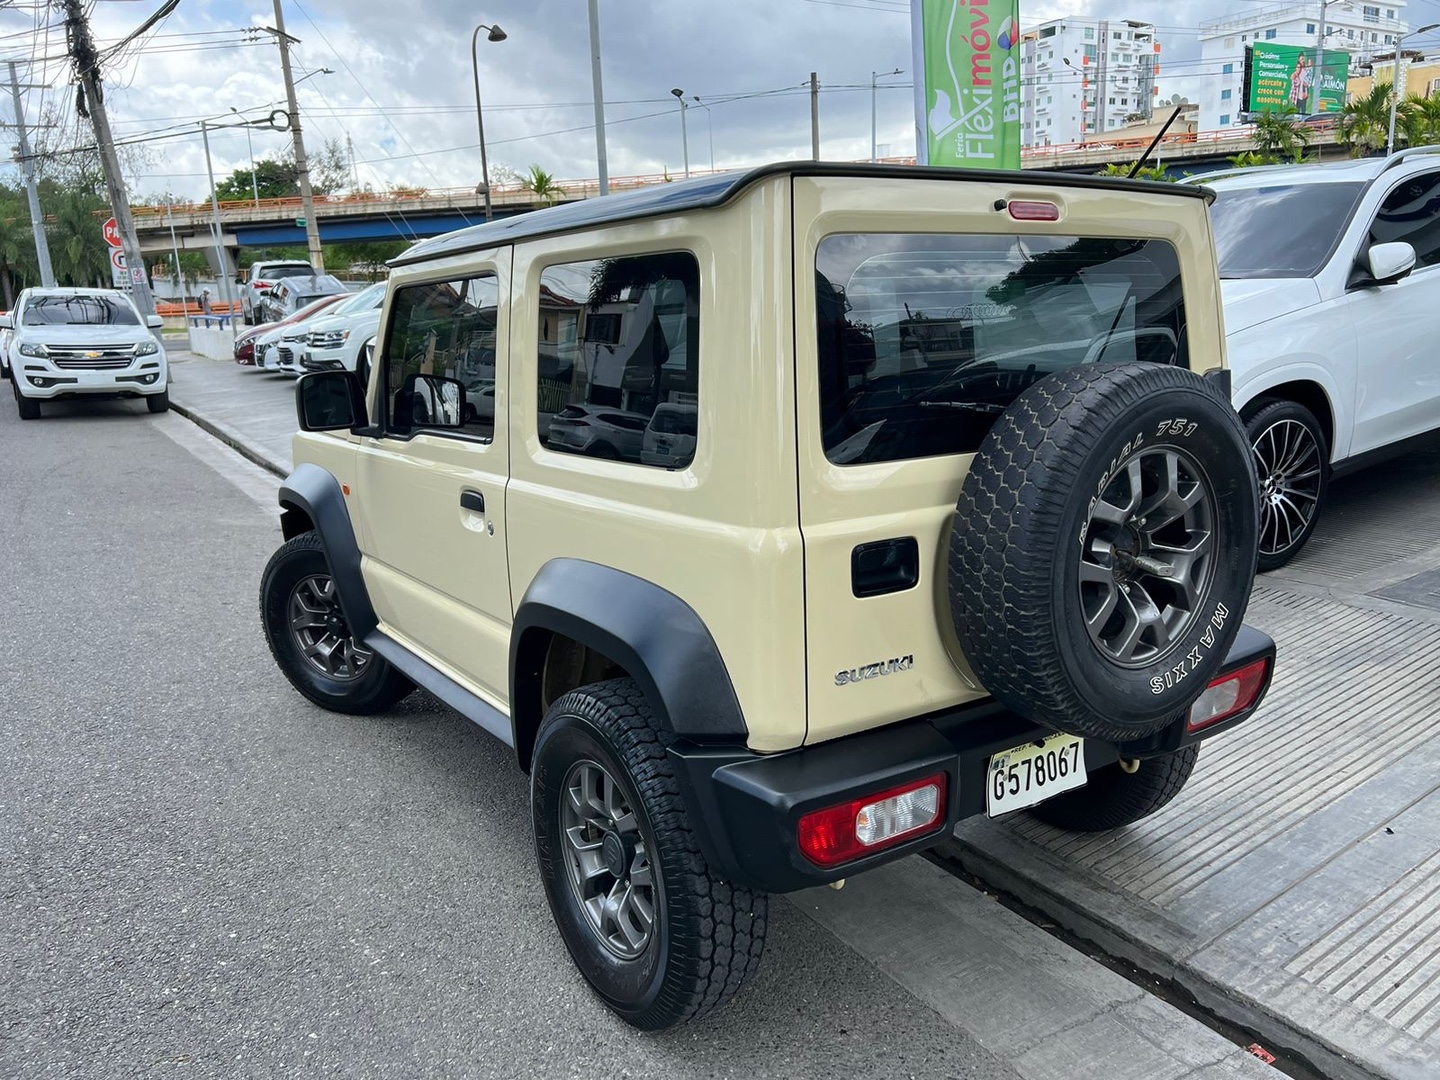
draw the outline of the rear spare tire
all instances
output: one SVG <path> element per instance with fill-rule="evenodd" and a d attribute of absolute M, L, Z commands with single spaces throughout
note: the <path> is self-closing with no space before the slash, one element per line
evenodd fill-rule
<path fill-rule="evenodd" d="M 949 594 L 960 645 L 985 688 L 1004 704 L 1027 718 L 1076 735 L 1122 741 L 1144 737 L 1172 723 L 1198 696 L 1224 660 L 1244 615 L 1256 568 L 1258 497 L 1245 429 L 1222 391 L 1186 369 L 1155 364 L 1086 364 L 1045 378 L 1022 393 L 993 426 L 972 463 L 958 504 L 949 557 Z"/>

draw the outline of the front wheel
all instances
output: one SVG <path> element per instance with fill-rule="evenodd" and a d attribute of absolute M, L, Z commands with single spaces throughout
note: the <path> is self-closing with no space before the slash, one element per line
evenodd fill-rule
<path fill-rule="evenodd" d="M 580 688 L 558 699 L 548 711 L 539 734 L 532 764 L 532 818 L 541 875 L 553 916 L 577 968 L 608 1006 L 629 1024 L 644 1030 L 660 1030 L 691 1020 L 726 1002 L 757 969 L 763 948 L 768 914 L 768 895 L 724 882 L 709 869 L 694 837 L 666 751 L 668 735 L 655 722 L 642 691 L 632 680 L 622 679 Z"/>
<path fill-rule="evenodd" d="M 262 622 L 272 655 L 295 689 L 316 704 L 336 712 L 364 715 L 385 711 L 413 691 L 414 685 L 379 655 L 365 648 L 350 632 L 318 534 L 308 531 L 288 541 L 275 552 L 263 573 L 260 600 Z"/>
<path fill-rule="evenodd" d="M 147 407 L 150 413 L 155 414 L 164 413 L 168 411 L 170 407 L 170 402 L 167 389 L 159 394 L 149 395 L 146 398 Z"/>
<path fill-rule="evenodd" d="M 1258 569 L 1262 571 L 1276 570 L 1294 558 L 1312 535 L 1327 491 L 1329 472 L 1329 447 L 1323 430 L 1314 415 L 1302 405 L 1289 401 L 1271 401 L 1246 417 L 1246 428 L 1260 489 L 1260 525 Z"/>
<path fill-rule="evenodd" d="M 1193 745 L 1166 755 L 1140 761 L 1132 773 L 1117 763 L 1095 771 L 1085 786 L 1055 797 L 1032 808 L 1030 813 L 1046 823 L 1062 829 L 1086 832 L 1105 831 L 1131 824 L 1158 811 L 1178 794 L 1190 777 L 1198 757 L 1199 745 Z"/>
<path fill-rule="evenodd" d="M 12 379 L 12 387 L 16 402 L 18 415 L 21 420 L 32 420 L 39 419 L 41 415 L 40 401 L 24 397 L 19 390 L 18 379 Z"/>

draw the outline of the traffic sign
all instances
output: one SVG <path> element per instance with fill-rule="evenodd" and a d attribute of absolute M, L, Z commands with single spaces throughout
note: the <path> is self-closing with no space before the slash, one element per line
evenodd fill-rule
<path fill-rule="evenodd" d="M 142 266 L 131 268 L 130 273 L 131 281 L 136 285 L 145 285 L 147 280 L 145 270 Z"/>
<path fill-rule="evenodd" d="M 306 227 L 307 223 L 307 219 L 303 217 L 297 217 L 295 220 L 295 226 L 302 228 Z"/>
<path fill-rule="evenodd" d="M 114 248 L 118 249 L 122 247 L 122 242 L 117 221 L 113 216 L 104 223 L 103 228 L 104 237 L 108 245 Z"/>
<path fill-rule="evenodd" d="M 130 280 L 126 270 L 126 265 L 124 253 L 120 248 L 110 248 L 110 262 L 112 273 L 112 282 L 115 288 L 125 288 L 129 286 Z"/>

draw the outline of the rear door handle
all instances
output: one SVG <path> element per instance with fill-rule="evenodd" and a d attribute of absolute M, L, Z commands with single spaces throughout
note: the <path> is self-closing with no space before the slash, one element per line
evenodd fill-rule
<path fill-rule="evenodd" d="M 476 490 L 462 490 L 460 497 L 460 505 L 464 509 L 480 514 L 485 513 L 485 502 L 483 494 Z"/>

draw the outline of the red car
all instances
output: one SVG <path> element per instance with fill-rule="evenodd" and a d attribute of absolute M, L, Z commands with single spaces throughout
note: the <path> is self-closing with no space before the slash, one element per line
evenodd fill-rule
<path fill-rule="evenodd" d="M 254 349 L 255 340 L 261 335 L 281 327 L 303 321 L 337 302 L 354 295 L 348 292 L 322 298 L 301 309 L 286 319 L 277 322 L 265 323 L 244 329 L 235 339 L 233 353 L 235 361 L 242 365 L 251 365 L 255 364 Z"/>

